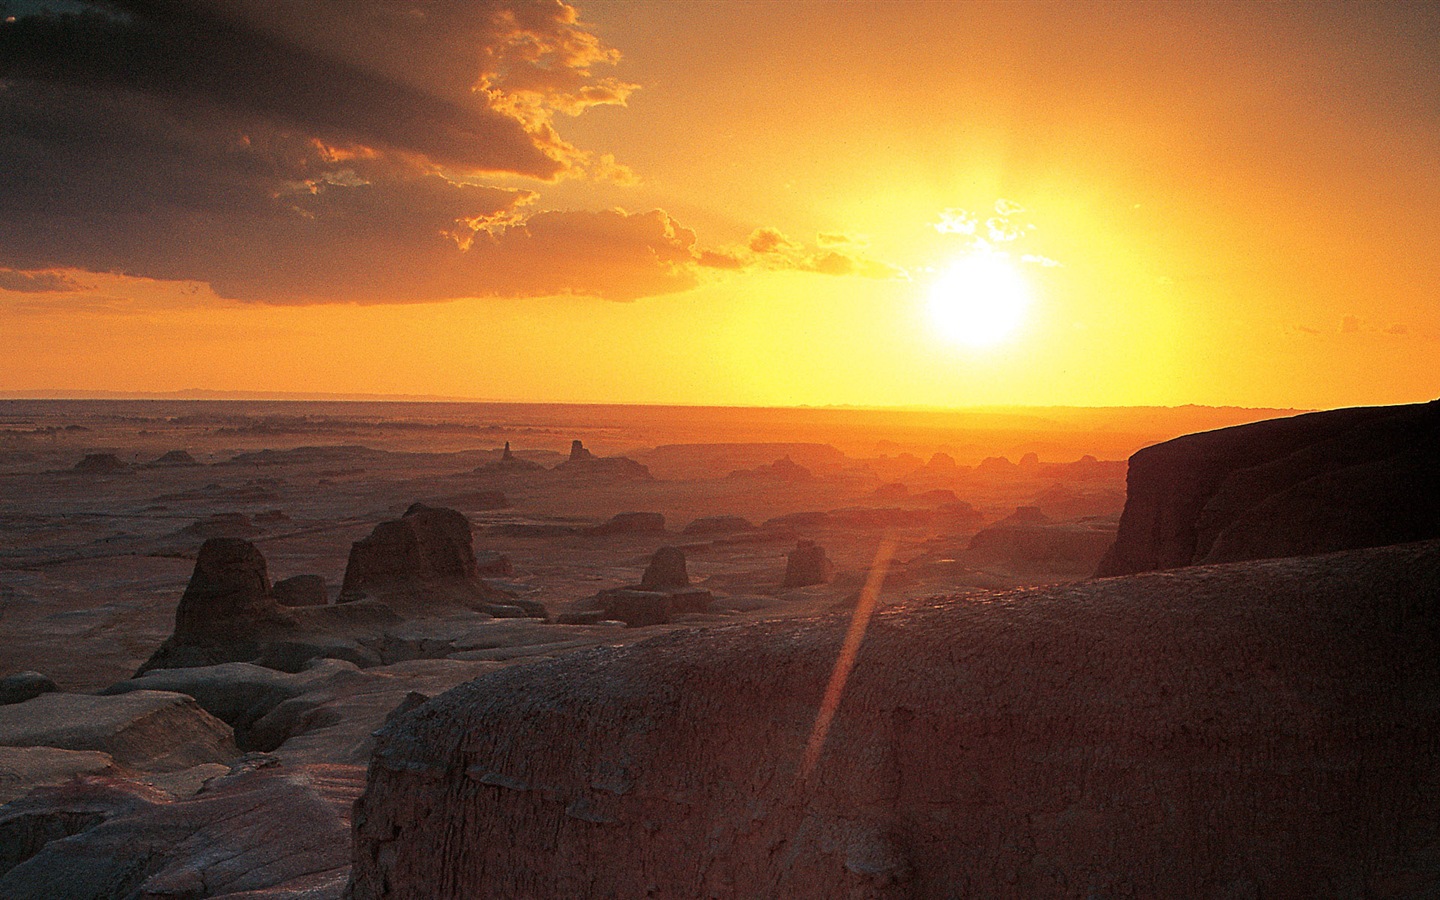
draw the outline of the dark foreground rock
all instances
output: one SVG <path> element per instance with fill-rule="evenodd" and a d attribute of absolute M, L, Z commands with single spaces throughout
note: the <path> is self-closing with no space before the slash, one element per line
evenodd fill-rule
<path fill-rule="evenodd" d="M 1320 553 L 1440 537 L 1440 492 L 1433 487 L 1440 475 L 1440 401 L 1404 406 L 1343 409 L 1265 421 L 1182 437 L 1138 451 L 1130 459 L 1127 498 L 1115 544 L 1098 568 L 1098 575 L 1109 576 L 1198 564 Z"/>
<path fill-rule="evenodd" d="M 171 800 L 161 792 L 105 778 L 91 778 L 36 792 L 0 810 L 0 894 L 8 900 L 56 900 L 60 898 L 251 898 L 339 900 L 347 875 L 350 807 L 364 772 L 355 766 L 284 766 L 262 758 L 247 761 L 225 776 L 211 780 L 204 791 L 187 799 Z"/>
<path fill-rule="evenodd" d="M 1234 564 L 887 608 L 874 616 L 816 766 L 805 776 L 806 744 L 849 619 L 843 616 L 671 634 L 631 647 L 600 649 L 483 676 L 401 716 L 380 732 L 365 793 L 355 807 L 354 898 L 565 897 L 1203 897 L 1434 896 L 1440 885 L 1433 840 L 1440 822 L 1440 706 L 1440 541 L 1317 557 Z"/>
<path fill-rule="evenodd" d="M 24 702 L 42 694 L 55 691 L 57 687 L 53 680 L 41 673 L 32 671 L 26 671 L 13 674 L 0 679 L 0 706 Z"/>
<path fill-rule="evenodd" d="M 67 750 L 104 752 L 120 764 L 148 771 L 171 772 L 207 763 L 226 762 L 238 755 L 230 727 L 203 710 L 190 696 L 163 691 L 141 690 L 121 696 L 100 696 L 51 692 L 22 703 L 0 707 L 0 747 L 49 747 Z"/>

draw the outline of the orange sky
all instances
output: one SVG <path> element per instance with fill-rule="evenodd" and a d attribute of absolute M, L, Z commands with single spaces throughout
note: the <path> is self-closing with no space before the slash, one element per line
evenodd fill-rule
<path fill-rule="evenodd" d="M 627 3 L 561 4 L 464 0 L 358 0 L 337 23 L 304 2 L 214 4 L 189 23 L 65 16 L 85 3 L 9 2 L 0 31 L 0 354 L 0 391 L 205 389 L 432 394 L 492 399 L 723 404 L 1038 405 L 1214 404 L 1312 408 L 1425 400 L 1440 395 L 1440 15 L 1427 4 Z M 1006 340 L 976 350 L 941 339 L 926 312 L 928 284 L 975 241 L 935 227 L 947 221 L 992 220 L 1020 237 L 999 243 L 1032 287 L 1024 321 Z M 108 28 L 135 79 L 76 61 L 73 31 Z M 181 38 L 196 53 L 183 80 L 162 51 Z"/>

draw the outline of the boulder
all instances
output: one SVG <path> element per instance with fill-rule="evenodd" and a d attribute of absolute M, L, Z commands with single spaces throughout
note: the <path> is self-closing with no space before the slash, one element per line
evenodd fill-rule
<path fill-rule="evenodd" d="M 602 591 L 597 598 L 603 614 L 599 620 L 612 620 L 624 622 L 627 627 L 642 627 L 651 625 L 668 624 L 674 611 L 669 594 L 659 591 L 638 590 L 631 588 L 619 588 Z"/>
<path fill-rule="evenodd" d="M 292 607 L 323 606 L 329 603 L 328 589 L 322 576 L 311 574 L 302 574 L 275 582 L 272 586 L 272 592 L 279 606 Z"/>
<path fill-rule="evenodd" d="M 670 633 L 638 645 L 601 649 L 491 673 L 397 718 L 381 730 L 354 818 L 354 900 L 483 897 L 841 897 L 896 898 L 1433 896 L 1440 888 L 1432 841 L 1440 810 L 1440 707 L 1425 700 L 1440 690 L 1440 541 L 1317 557 L 1234 564 L 956 599 L 935 598 L 892 606 L 872 619 L 822 742 L 812 736 L 850 615 Z"/>
<path fill-rule="evenodd" d="M 642 591 L 661 591 L 686 589 L 690 584 L 684 551 L 678 548 L 668 546 L 659 548 L 653 556 L 644 573 L 640 585 Z"/>
<path fill-rule="evenodd" d="M 1440 468 L 1440 401 L 1403 406 L 1342 409 L 1276 419 L 1185 436 L 1140 450 L 1130 458 L 1127 495 L 1116 541 L 1098 568 L 1098 575 L 1108 576 L 1203 563 L 1317 553 L 1440 537 L 1440 493 L 1432 488 Z"/>
<path fill-rule="evenodd" d="M 40 844 L 29 857 L 0 876 L 0 895 L 9 900 L 53 900 L 57 898 L 195 898 L 212 897 L 339 900 L 348 878 L 350 806 L 362 782 L 363 770 L 353 766 L 287 766 L 259 757 L 235 768 L 230 775 L 213 779 L 199 795 L 173 801 L 161 793 L 96 779 L 44 790 L 0 812 L 0 834 L 8 828 Z M 43 823 L 51 823 L 55 838 L 73 830 L 68 839 L 44 841 Z"/>
<path fill-rule="evenodd" d="M 589 533 L 597 535 L 661 534 L 665 532 L 665 519 L 662 514 L 645 512 L 628 512 L 614 515 L 606 522 L 592 527 Z"/>
<path fill-rule="evenodd" d="M 788 589 L 826 583 L 832 578 L 833 566 L 822 548 L 813 541 L 801 540 L 787 556 L 787 567 L 782 587 Z"/>
<path fill-rule="evenodd" d="M 23 747 L 44 747 L 108 753 L 118 764 L 150 771 L 175 771 L 204 763 L 229 761 L 237 754 L 230 727 L 204 711 L 192 697 L 177 693 L 145 690 L 117 696 L 48 693 L 19 704 L 0 706 L 0 746 Z"/>
<path fill-rule="evenodd" d="M 58 689 L 53 680 L 39 672 L 25 671 L 0 678 L 0 706 L 23 702 L 45 693 L 52 692 Z"/>

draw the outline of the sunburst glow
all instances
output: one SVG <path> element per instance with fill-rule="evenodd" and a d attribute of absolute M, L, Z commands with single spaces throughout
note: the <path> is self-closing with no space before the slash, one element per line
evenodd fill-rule
<path fill-rule="evenodd" d="M 942 336 L 951 341 L 970 347 L 987 347 L 997 344 L 1014 333 L 1024 320 L 1031 302 L 1031 290 L 1026 278 L 1008 256 L 994 252 L 977 252 L 958 260 L 936 278 L 928 291 L 928 309 L 931 321 Z"/>

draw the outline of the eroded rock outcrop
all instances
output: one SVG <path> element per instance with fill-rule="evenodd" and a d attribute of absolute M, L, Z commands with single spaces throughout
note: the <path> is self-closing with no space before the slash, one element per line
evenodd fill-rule
<path fill-rule="evenodd" d="M 50 747 L 67 750 L 104 752 L 121 764 L 148 771 L 169 772 L 206 763 L 230 761 L 237 753 L 230 727 L 201 709 L 193 698 L 177 693 L 143 690 L 120 696 L 100 696 L 51 692 L 21 703 L 0 707 L 0 747 Z"/>
<path fill-rule="evenodd" d="M 667 546 L 657 549 L 643 575 L 640 584 L 641 589 L 652 591 L 679 590 L 689 587 L 690 583 L 684 551 L 676 547 Z"/>
<path fill-rule="evenodd" d="M 1440 823 L 1438 708 L 1428 701 L 1440 684 L 1440 541 L 1318 557 L 1251 562 L 962 599 L 923 601 L 881 610 L 871 622 L 823 747 L 808 772 L 806 746 L 850 618 L 841 616 L 669 634 L 631 647 L 600 649 L 484 676 L 402 716 L 382 730 L 356 814 L 353 895 L 358 900 L 494 896 L 994 898 L 1429 895 L 1440 887 L 1424 846 Z"/>
<path fill-rule="evenodd" d="M 833 566 L 822 547 L 810 540 L 800 540 L 787 557 L 787 566 L 782 587 L 788 589 L 827 583 L 833 574 Z"/>
<path fill-rule="evenodd" d="M 179 801 L 137 785 L 94 778 L 36 792 L 0 812 L 0 840 L 13 835 L 16 843 L 27 841 L 23 859 L 0 875 L 0 895 L 9 900 L 54 900 L 58 898 L 303 898 L 338 900 L 346 880 L 350 806 L 364 772 L 355 766 L 283 766 L 259 757 L 235 768 L 230 775 L 213 779 L 203 793 Z"/>
<path fill-rule="evenodd" d="M 1309 554 L 1440 537 L 1440 492 L 1432 487 L 1440 474 L 1440 400 L 1425 404 L 1335 410 L 1260 422 L 1186 436 L 1140 450 L 1130 458 L 1127 497 L 1116 541 L 1096 572 L 1108 576 L 1197 564 Z"/>
<path fill-rule="evenodd" d="M 325 606 L 329 603 L 328 591 L 322 575 L 304 574 L 277 581 L 272 586 L 272 591 L 279 605 L 289 607 Z"/>
<path fill-rule="evenodd" d="M 412 613 L 437 612 L 456 606 L 494 615 L 546 617 L 542 605 L 512 597 L 484 584 L 479 576 L 469 519 L 454 509 L 430 507 L 416 503 L 399 519 L 380 523 L 369 536 L 353 544 L 338 601 L 343 605 L 369 596 L 395 609 Z"/>
<path fill-rule="evenodd" d="M 643 464 L 624 456 L 599 457 L 584 447 L 580 440 L 574 440 L 572 444 L 571 452 L 568 459 L 554 467 L 551 472 L 561 475 L 587 478 L 629 480 L 654 480 L 650 470 Z"/>
<path fill-rule="evenodd" d="M 92 453 L 87 455 L 75 464 L 72 471 L 89 474 L 107 474 L 127 471 L 130 467 L 114 453 Z"/>

